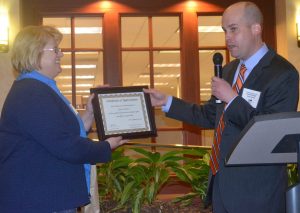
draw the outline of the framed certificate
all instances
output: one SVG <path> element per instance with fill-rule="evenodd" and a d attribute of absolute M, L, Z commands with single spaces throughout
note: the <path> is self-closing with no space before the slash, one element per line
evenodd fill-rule
<path fill-rule="evenodd" d="M 100 140 L 104 140 L 109 137 L 120 136 L 127 139 L 148 137 L 157 136 L 157 134 L 152 106 L 151 105 L 150 95 L 143 92 L 143 88 L 147 88 L 147 86 L 133 86 L 129 87 L 114 87 L 92 88 L 89 90 L 96 95 L 92 101 L 98 136 Z"/>

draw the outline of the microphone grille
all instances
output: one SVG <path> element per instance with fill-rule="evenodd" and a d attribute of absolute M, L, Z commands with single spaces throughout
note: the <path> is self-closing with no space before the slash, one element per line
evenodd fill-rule
<path fill-rule="evenodd" d="M 223 57 L 221 53 L 217 52 L 213 55 L 213 62 L 215 65 L 219 64 L 217 65 L 222 65 L 223 59 Z"/>

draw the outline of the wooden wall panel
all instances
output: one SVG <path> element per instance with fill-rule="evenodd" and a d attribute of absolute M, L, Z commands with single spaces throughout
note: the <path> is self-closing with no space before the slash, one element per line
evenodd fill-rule
<path fill-rule="evenodd" d="M 120 23 L 119 14 L 115 12 L 106 12 L 103 19 L 104 23 L 103 24 L 105 29 L 103 37 L 103 43 L 104 53 L 103 57 L 104 64 L 103 62 L 104 68 L 104 82 L 105 84 L 109 84 L 112 86 L 118 86 L 122 85 L 121 54 L 120 37 L 118 36 L 114 36 L 120 34 Z"/>

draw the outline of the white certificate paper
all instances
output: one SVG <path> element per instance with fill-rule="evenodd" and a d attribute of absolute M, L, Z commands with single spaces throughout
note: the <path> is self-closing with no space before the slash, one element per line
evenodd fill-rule
<path fill-rule="evenodd" d="M 112 134 L 118 134 L 147 131 L 151 130 L 150 128 L 149 119 L 147 115 L 147 110 L 144 98 L 143 92 L 131 92 L 129 93 L 120 93 L 102 94 L 98 94 L 98 97 L 100 105 L 103 123 L 105 134 L 109 135 Z"/>

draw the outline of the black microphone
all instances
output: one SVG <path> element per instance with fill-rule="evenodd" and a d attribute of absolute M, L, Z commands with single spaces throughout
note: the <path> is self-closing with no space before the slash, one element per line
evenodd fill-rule
<path fill-rule="evenodd" d="M 223 57 L 221 53 L 217 52 L 213 55 L 214 71 L 214 73 L 216 77 L 222 78 L 222 67 Z M 221 100 L 218 100 L 217 98 L 216 103 L 221 103 Z"/>

